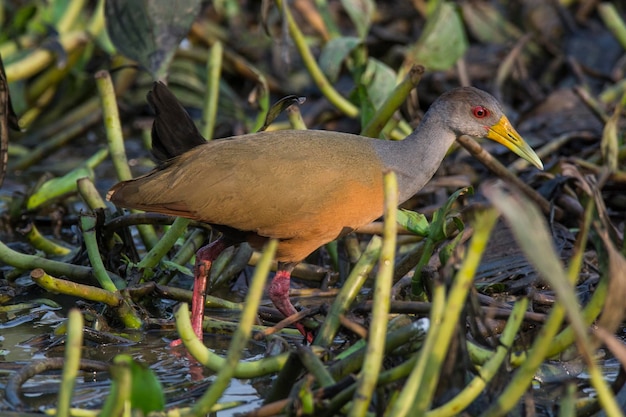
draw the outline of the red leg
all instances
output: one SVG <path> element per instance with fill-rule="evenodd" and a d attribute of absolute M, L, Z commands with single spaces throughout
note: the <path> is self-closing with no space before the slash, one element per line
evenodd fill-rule
<path fill-rule="evenodd" d="M 202 341 L 203 335 L 202 323 L 203 321 L 206 287 L 212 263 L 231 243 L 221 238 L 199 249 L 196 253 L 196 259 L 194 267 L 194 283 L 192 299 L 191 316 L 192 327 L 197 337 Z M 179 339 L 172 342 L 170 346 L 177 346 L 181 344 L 181 340 Z"/>
<path fill-rule="evenodd" d="M 290 316 L 297 313 L 297 311 L 289 299 L 290 278 L 293 265 L 290 264 L 284 265 L 280 263 L 277 271 L 269 286 L 269 296 L 276 308 L 286 317 Z M 296 323 L 295 326 L 306 338 L 310 344 L 313 340 L 313 335 L 305 329 L 305 327 L 300 323 Z"/>

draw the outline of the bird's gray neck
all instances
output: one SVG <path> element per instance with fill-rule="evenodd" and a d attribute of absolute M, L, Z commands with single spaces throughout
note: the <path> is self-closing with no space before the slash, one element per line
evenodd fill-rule
<path fill-rule="evenodd" d="M 437 112 L 429 111 L 415 130 L 402 141 L 378 141 L 375 146 L 377 152 L 386 168 L 394 170 L 398 177 L 399 203 L 406 201 L 423 188 L 436 172 L 449 148 L 456 139 L 456 135 L 441 118 Z"/>

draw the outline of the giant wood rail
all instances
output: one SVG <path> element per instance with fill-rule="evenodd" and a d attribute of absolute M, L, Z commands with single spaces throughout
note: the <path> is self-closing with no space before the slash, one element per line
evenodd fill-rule
<path fill-rule="evenodd" d="M 200 135 L 192 120 L 165 85 L 156 82 L 147 97 L 156 114 L 152 132 L 153 153 L 160 163 L 154 170 L 135 179 L 118 183 L 109 192 L 107 198 L 118 206 L 180 216 L 210 224 L 223 233 L 222 237 L 199 250 L 196 255 L 194 293 L 192 301 L 192 324 L 197 335 L 201 337 L 206 278 L 212 262 L 227 247 L 247 240 L 253 248 L 260 249 L 268 238 L 276 238 L 279 242 L 276 256 L 278 269 L 269 286 L 269 296 L 280 312 L 286 316 L 297 313 L 289 299 L 290 275 L 295 265 L 319 247 L 376 219 L 383 214 L 383 172 L 393 169 L 398 175 L 399 203 L 404 202 L 416 193 L 431 179 L 452 143 L 461 135 L 488 138 L 500 143 L 541 169 L 542 162 L 511 125 L 497 100 L 488 93 L 472 87 L 457 88 L 444 94 L 431 105 L 417 128 L 402 141 L 390 141 L 322 130 L 289 130 L 254 133 L 231 138 L 207 141 Z M 301 324 L 296 325 L 303 334 L 307 334 Z"/>

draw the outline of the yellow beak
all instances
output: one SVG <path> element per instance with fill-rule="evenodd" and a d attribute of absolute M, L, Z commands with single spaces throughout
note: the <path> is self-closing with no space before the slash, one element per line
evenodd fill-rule
<path fill-rule="evenodd" d="M 507 117 L 503 115 L 498 122 L 490 127 L 486 136 L 488 138 L 503 145 L 522 158 L 531 163 L 539 169 L 543 170 L 543 163 L 534 151 L 524 140 L 521 136 L 512 126 Z"/>

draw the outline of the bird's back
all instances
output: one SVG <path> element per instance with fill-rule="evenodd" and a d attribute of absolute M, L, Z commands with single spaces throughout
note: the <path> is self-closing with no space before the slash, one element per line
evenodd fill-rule
<path fill-rule="evenodd" d="M 382 167 L 370 143 L 373 139 L 327 131 L 276 131 L 246 135 L 230 139 L 215 140 L 198 146 L 171 160 L 144 176 L 118 184 L 110 192 L 110 200 L 120 206 L 185 217 L 285 241 L 291 240 L 294 247 L 290 249 L 285 244 L 283 252 L 296 251 L 288 257 L 303 257 L 321 245 L 350 230 L 372 221 L 382 214 Z M 297 242 L 306 242 L 306 248 L 298 248 Z"/>

